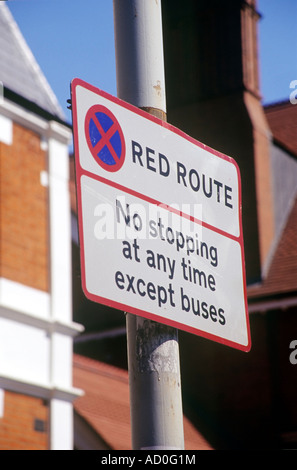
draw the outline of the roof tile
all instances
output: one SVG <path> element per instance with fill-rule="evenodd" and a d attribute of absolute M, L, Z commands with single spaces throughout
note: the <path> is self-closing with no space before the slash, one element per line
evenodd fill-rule
<path fill-rule="evenodd" d="M 296 199 L 276 250 L 266 277 L 264 278 L 262 283 L 256 286 L 249 287 L 247 292 L 249 299 L 255 298 L 256 297 L 288 293 L 292 293 L 297 291 L 297 241 L 296 237 L 297 231 L 297 199 Z"/>
<path fill-rule="evenodd" d="M 287 101 L 286 102 L 278 103 L 265 107 L 265 112 L 268 122 L 269 126 L 271 130 L 275 141 L 281 145 L 290 152 L 297 156 L 297 105 L 294 105 Z"/>

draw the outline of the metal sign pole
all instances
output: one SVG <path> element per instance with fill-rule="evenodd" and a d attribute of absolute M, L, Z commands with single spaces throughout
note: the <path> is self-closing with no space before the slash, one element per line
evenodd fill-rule
<path fill-rule="evenodd" d="M 177 332 L 174 328 L 145 319 L 132 314 L 127 314 L 127 335 L 132 437 L 132 446 L 133 450 L 164 449 L 184 449 L 183 420 L 178 338 Z M 161 8 L 161 0 L 113 0 L 114 11 L 117 85 L 118 97 L 166 121 L 166 109 Z"/>

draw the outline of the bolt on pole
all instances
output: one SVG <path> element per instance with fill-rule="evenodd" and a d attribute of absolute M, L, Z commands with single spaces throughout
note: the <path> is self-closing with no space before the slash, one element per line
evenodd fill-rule
<path fill-rule="evenodd" d="M 133 450 L 184 449 L 183 417 L 179 355 L 178 334 L 177 329 L 128 313 L 126 322 L 127 330 L 128 361 L 129 375 L 132 440 Z M 117 92 L 119 98 L 166 121 L 165 75 L 164 70 L 162 25 L 161 0 L 113 0 L 115 37 Z"/>

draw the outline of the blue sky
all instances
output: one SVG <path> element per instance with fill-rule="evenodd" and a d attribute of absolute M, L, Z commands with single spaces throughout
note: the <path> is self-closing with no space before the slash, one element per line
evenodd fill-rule
<path fill-rule="evenodd" d="M 65 113 L 67 121 L 71 122 L 71 115 L 67 107 L 67 100 L 70 96 L 70 83 L 73 78 L 78 77 L 116 96 L 116 84 L 113 19 L 113 0 L 9 0 L 7 4 L 43 72 L 56 95 Z M 259 46 L 261 91 L 264 103 L 269 103 L 289 98 L 291 91 L 290 84 L 293 80 L 297 80 L 297 0 L 258 0 L 258 10 L 262 16 L 259 25 Z"/>

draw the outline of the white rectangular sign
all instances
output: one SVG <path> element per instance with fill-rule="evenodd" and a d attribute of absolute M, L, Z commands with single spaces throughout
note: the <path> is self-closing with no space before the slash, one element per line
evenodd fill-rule
<path fill-rule="evenodd" d="M 246 294 L 243 241 L 241 219 L 241 195 L 239 170 L 234 160 L 203 145 L 172 126 L 75 78 L 72 84 L 72 102 L 79 226 L 83 288 L 86 296 L 91 300 L 158 321 L 245 351 L 251 349 Z"/>

